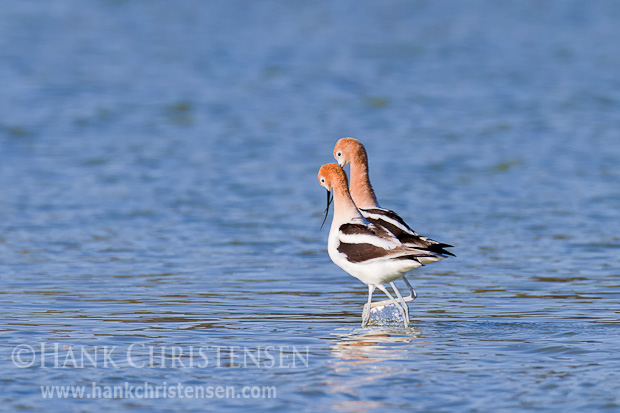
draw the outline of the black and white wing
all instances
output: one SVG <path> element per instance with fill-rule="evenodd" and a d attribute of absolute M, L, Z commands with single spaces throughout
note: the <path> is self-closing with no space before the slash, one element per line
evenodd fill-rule
<path fill-rule="evenodd" d="M 338 228 L 338 245 L 336 249 L 340 253 L 345 255 L 347 260 L 352 263 L 365 263 L 376 260 L 411 260 L 416 262 L 420 265 L 430 262 L 436 261 L 442 258 L 440 254 L 426 249 L 412 247 L 403 245 L 390 233 L 385 228 L 376 226 L 371 224 L 370 226 L 359 223 L 345 223 Z"/>
<path fill-rule="evenodd" d="M 359 209 L 365 219 L 376 226 L 384 228 L 396 237 L 400 242 L 406 246 L 423 250 L 447 256 L 455 256 L 449 251 L 445 250 L 445 248 L 453 247 L 450 244 L 442 243 L 420 235 L 410 228 L 398 214 L 391 210 L 380 208 L 370 208 L 366 209 Z"/>

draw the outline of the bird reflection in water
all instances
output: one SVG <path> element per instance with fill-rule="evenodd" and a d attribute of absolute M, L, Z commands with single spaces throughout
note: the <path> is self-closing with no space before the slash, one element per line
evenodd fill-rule
<path fill-rule="evenodd" d="M 334 331 L 333 335 L 338 336 L 338 342 L 331 346 L 331 353 L 334 358 L 332 365 L 335 379 L 330 380 L 325 383 L 330 393 L 342 394 L 355 399 L 341 401 L 328 407 L 334 410 L 348 412 L 363 412 L 392 407 L 388 402 L 373 400 L 364 400 L 365 388 L 383 383 L 391 378 L 396 379 L 404 373 L 404 365 L 399 361 L 409 359 L 412 346 L 417 346 L 416 342 L 422 337 L 420 329 L 385 326 L 380 327 L 351 329 L 345 328 Z"/>
<path fill-rule="evenodd" d="M 402 356 L 407 352 L 408 346 L 394 345 L 401 343 L 410 343 L 415 341 L 422 336 L 419 329 L 410 327 L 406 329 L 382 327 L 370 329 L 358 329 L 341 334 L 337 333 L 340 337 L 340 341 L 331 347 L 332 354 L 342 360 L 357 360 L 370 362 L 386 360 L 398 358 Z"/>

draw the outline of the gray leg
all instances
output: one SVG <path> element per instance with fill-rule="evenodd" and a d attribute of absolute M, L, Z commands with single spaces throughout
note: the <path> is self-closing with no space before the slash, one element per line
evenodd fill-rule
<path fill-rule="evenodd" d="M 405 320 L 405 324 L 406 322 L 408 325 L 408 320 L 406 320 L 405 315 L 405 311 L 401 306 L 393 297 L 385 287 L 383 284 L 378 284 L 377 287 L 378 288 L 387 295 L 390 300 L 396 305 L 399 310 L 399 311 Z"/>
<path fill-rule="evenodd" d="M 417 294 L 411 285 L 408 281 L 404 275 L 403 278 L 403 279 L 408 288 L 410 292 L 410 296 L 407 298 L 410 298 L 412 300 L 416 299 L 417 298 Z M 411 301 L 409 299 L 407 301 Z"/>
<path fill-rule="evenodd" d="M 405 316 L 404 321 L 405 327 L 408 327 L 409 321 L 409 311 L 408 306 L 404 300 L 401 294 L 394 283 L 395 282 L 390 283 L 394 291 L 395 292 L 402 307 L 405 312 Z"/>
<path fill-rule="evenodd" d="M 368 296 L 368 301 L 367 305 L 364 306 L 362 317 L 362 326 L 365 327 L 369 323 L 370 319 L 370 314 L 372 298 L 372 295 L 376 287 L 374 285 L 368 284 L 369 295 Z"/>

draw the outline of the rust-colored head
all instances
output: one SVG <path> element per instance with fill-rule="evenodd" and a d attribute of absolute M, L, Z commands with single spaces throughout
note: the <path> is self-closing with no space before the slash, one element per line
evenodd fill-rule
<path fill-rule="evenodd" d="M 334 163 L 330 163 L 322 166 L 319 171 L 318 176 L 319 184 L 331 192 L 335 188 L 347 188 L 348 185 L 346 175 L 344 171 L 338 164 Z"/>
<path fill-rule="evenodd" d="M 333 193 L 335 193 L 335 198 L 344 200 L 348 197 L 350 204 L 354 205 L 348 192 L 348 184 L 346 175 L 343 169 L 337 163 L 330 163 L 322 166 L 319 171 L 318 176 L 319 183 L 327 190 L 327 205 L 324 214 L 324 219 L 321 228 L 322 228 L 326 221 L 329 212 L 330 206 L 334 198 Z M 336 208 L 340 207 L 336 204 Z"/>
<path fill-rule="evenodd" d="M 351 181 L 350 194 L 358 208 L 373 208 L 379 206 L 368 176 L 368 162 L 367 153 L 363 144 L 356 139 L 352 138 L 342 138 L 336 144 L 334 150 L 334 156 L 341 167 L 345 167 L 347 164 L 351 164 Z"/>
<path fill-rule="evenodd" d="M 360 162 L 366 165 L 367 161 L 367 154 L 364 145 L 356 139 L 348 137 L 342 138 L 336 143 L 333 153 L 334 157 L 342 168 L 343 167 L 354 162 Z"/>

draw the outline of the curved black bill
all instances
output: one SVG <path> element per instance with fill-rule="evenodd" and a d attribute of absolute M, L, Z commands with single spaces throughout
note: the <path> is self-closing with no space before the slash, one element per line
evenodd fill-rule
<path fill-rule="evenodd" d="M 327 191 L 327 206 L 324 212 L 324 219 L 320 229 L 322 229 L 325 223 L 329 213 L 330 206 L 333 200 L 333 195 L 328 189 Z"/>

